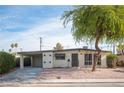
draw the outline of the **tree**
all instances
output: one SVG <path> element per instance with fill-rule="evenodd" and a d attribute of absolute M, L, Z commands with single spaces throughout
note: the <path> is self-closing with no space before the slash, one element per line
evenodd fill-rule
<path fill-rule="evenodd" d="M 18 43 L 15 43 L 15 51 L 17 55 L 17 51 Z"/>
<path fill-rule="evenodd" d="M 63 46 L 59 43 L 58 42 L 54 48 L 54 50 L 63 50 Z"/>
<path fill-rule="evenodd" d="M 94 42 L 95 44 L 95 48 L 97 52 L 95 60 L 93 63 L 93 66 L 92 71 L 95 71 L 97 63 L 101 53 L 101 49 L 99 47 L 99 43 L 104 42 L 108 43 L 112 43 L 123 42 L 124 38 L 124 6 L 100 6 L 94 5 L 96 6 L 77 6 L 73 9 L 69 11 L 65 11 L 63 15 L 62 14 L 62 18 L 64 26 L 65 26 L 70 22 L 72 22 L 72 34 L 76 42 L 80 42 L 84 39 L 86 40 L 90 39 L 90 42 Z"/>
<path fill-rule="evenodd" d="M 12 50 L 11 49 L 7 50 L 9 51 L 10 54 Z"/>
<path fill-rule="evenodd" d="M 16 52 L 13 54 L 16 54 L 18 45 L 18 43 L 12 43 L 11 46 L 12 49 L 16 48 L 15 49 L 14 51 Z M 12 51 L 12 50 L 11 49 L 11 51 Z"/>
<path fill-rule="evenodd" d="M 12 50 L 14 48 L 14 44 L 12 42 L 11 46 Z"/>
<path fill-rule="evenodd" d="M 18 47 L 18 43 L 15 43 L 14 47 L 15 46 L 16 49 Z"/>

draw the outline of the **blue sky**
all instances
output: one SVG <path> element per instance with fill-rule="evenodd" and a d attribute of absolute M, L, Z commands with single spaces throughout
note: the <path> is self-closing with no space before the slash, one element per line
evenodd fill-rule
<path fill-rule="evenodd" d="M 2 6 L 1 4 L 0 9 L 0 50 L 4 49 L 4 50 L 8 51 L 9 48 L 10 50 L 10 44 L 13 43 L 17 42 L 19 44 L 18 51 L 19 51 L 21 47 L 23 51 L 32 51 L 39 50 L 39 37 L 42 37 L 43 39 L 42 49 L 53 49 L 53 48 L 57 42 L 59 42 L 66 48 L 72 48 L 86 46 L 86 43 L 79 44 L 75 44 L 75 43 L 71 34 L 71 25 L 68 25 L 65 29 L 64 27 L 61 20 L 60 19 L 64 11 L 65 11 L 69 10 L 73 8 L 72 6 L 45 6 L 41 5 L 41 6 L 36 5 L 30 6 Z"/>

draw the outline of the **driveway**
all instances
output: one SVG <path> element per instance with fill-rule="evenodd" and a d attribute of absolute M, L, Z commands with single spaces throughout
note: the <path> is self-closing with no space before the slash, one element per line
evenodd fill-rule
<path fill-rule="evenodd" d="M 0 83 L 11 83 L 9 82 L 14 83 L 29 83 L 36 79 L 40 74 L 42 71 L 42 69 L 40 68 L 28 68 L 20 69 L 18 68 L 17 70 L 8 74 L 4 76 L 0 77 Z"/>

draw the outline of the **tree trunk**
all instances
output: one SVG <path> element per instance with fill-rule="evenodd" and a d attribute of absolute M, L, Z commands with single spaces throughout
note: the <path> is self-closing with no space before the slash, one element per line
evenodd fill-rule
<path fill-rule="evenodd" d="M 95 47 L 97 52 L 95 60 L 93 63 L 92 71 L 95 71 L 96 70 L 96 66 L 98 62 L 98 60 L 100 56 L 101 50 L 98 45 L 99 44 L 100 36 L 98 33 L 96 36 Z"/>

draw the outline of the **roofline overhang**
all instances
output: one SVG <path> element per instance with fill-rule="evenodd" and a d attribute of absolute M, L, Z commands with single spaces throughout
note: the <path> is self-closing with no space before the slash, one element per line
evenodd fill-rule
<path fill-rule="evenodd" d="M 57 52 L 70 51 L 97 51 L 94 49 L 87 49 L 77 48 L 73 48 L 75 49 L 70 49 L 56 50 L 49 50 L 35 51 L 29 51 L 17 52 L 17 54 L 28 55 L 39 55 L 45 52 Z M 112 51 L 107 51 L 103 50 L 100 52 L 108 52 L 108 53 Z"/>

